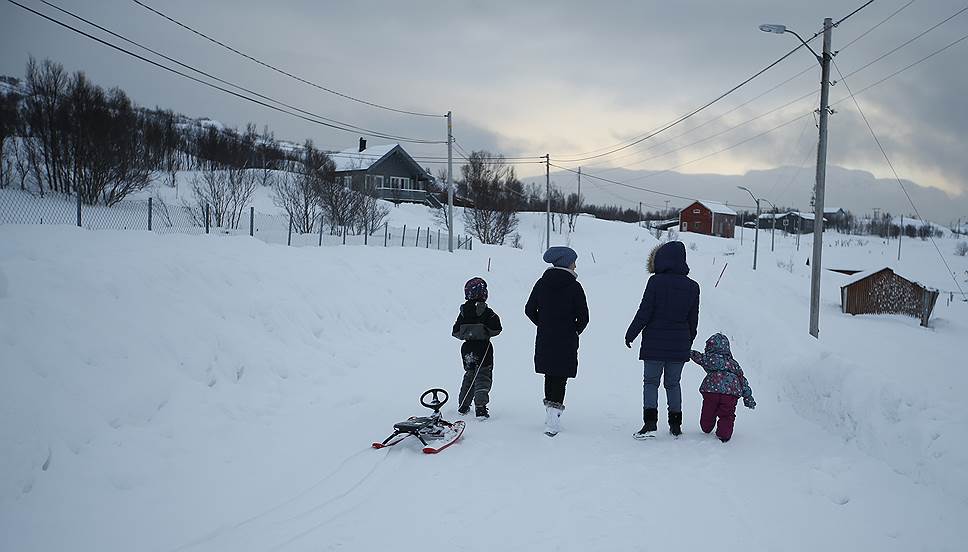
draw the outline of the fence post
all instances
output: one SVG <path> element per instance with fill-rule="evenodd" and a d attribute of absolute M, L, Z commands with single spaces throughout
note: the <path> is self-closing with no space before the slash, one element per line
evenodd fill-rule
<path fill-rule="evenodd" d="M 293 225 L 292 215 L 290 215 L 289 220 L 288 235 L 287 242 L 287 246 L 291 246 L 291 241 Z"/>
<path fill-rule="evenodd" d="M 415 247 L 419 247 L 420 235 L 420 231 L 421 229 L 418 225 L 418 227 L 415 239 Z"/>
<path fill-rule="evenodd" d="M 388 222 L 385 222 L 385 227 L 384 246 L 387 247 L 388 245 Z"/>
<path fill-rule="evenodd" d="M 249 233 L 250 237 L 255 235 L 254 234 L 254 206 L 250 206 L 250 218 Z"/>
<path fill-rule="evenodd" d="M 346 237 L 348 232 L 346 226 L 344 226 L 342 231 L 343 233 L 342 240 L 342 244 L 345 245 L 346 243 Z"/>
<path fill-rule="evenodd" d="M 401 247 L 404 247 L 405 245 L 406 225 L 403 226 L 403 231 L 401 237 Z"/>
<path fill-rule="evenodd" d="M 152 197 L 149 197 L 148 202 L 148 232 L 152 231 L 152 213 L 153 211 L 152 206 L 153 204 Z"/>
<path fill-rule="evenodd" d="M 77 198 L 76 205 L 76 223 L 78 227 L 82 227 L 81 195 L 80 190 L 80 186 L 78 185 L 76 194 Z"/>
<path fill-rule="evenodd" d="M 428 229 L 426 239 L 426 248 L 430 249 L 429 248 L 432 240 L 431 237 L 430 227 L 428 227 Z"/>
<path fill-rule="evenodd" d="M 206 203 L 205 208 L 205 233 L 209 235 L 210 229 L 210 208 L 209 204 Z"/>
<path fill-rule="evenodd" d="M 440 250 L 440 231 L 438 228 L 437 237 L 437 250 Z"/>
<path fill-rule="evenodd" d="M 364 228 L 364 246 L 368 245 L 368 236 L 370 232 L 369 231 L 370 229 L 367 224 Z"/>
<path fill-rule="evenodd" d="M 320 214 L 319 221 L 320 228 L 319 231 L 318 246 L 322 247 L 323 235 L 323 225 L 324 227 L 322 214 Z"/>
<path fill-rule="evenodd" d="M 468 240 L 469 250 L 473 250 L 473 239 L 472 237 L 468 237 Z"/>

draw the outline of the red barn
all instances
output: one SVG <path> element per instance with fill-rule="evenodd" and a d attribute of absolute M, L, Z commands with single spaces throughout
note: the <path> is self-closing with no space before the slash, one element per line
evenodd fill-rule
<path fill-rule="evenodd" d="M 681 232 L 691 232 L 729 238 L 733 238 L 735 229 L 737 213 L 725 205 L 707 201 L 696 201 L 680 211 L 679 225 Z"/>

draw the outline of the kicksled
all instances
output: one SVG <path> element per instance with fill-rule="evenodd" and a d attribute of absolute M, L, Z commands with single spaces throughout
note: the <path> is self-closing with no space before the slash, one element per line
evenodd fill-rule
<path fill-rule="evenodd" d="M 427 454 L 435 454 L 447 448 L 458 440 L 464 431 L 465 421 L 448 422 L 442 419 L 440 410 L 448 400 L 449 396 L 445 390 L 438 388 L 426 390 L 419 399 L 421 405 L 434 411 L 430 416 L 417 417 L 413 416 L 404 421 L 399 422 L 393 425 L 394 432 L 382 442 L 375 442 L 371 444 L 374 449 L 382 449 L 396 445 L 410 437 L 416 437 L 423 446 L 423 452 Z"/>

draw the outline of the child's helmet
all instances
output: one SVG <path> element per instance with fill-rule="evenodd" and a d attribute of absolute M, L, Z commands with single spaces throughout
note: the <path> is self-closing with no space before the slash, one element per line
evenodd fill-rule
<path fill-rule="evenodd" d="M 487 284 L 482 278 L 476 277 L 466 282 L 464 288 L 465 300 L 486 301 L 488 297 Z"/>

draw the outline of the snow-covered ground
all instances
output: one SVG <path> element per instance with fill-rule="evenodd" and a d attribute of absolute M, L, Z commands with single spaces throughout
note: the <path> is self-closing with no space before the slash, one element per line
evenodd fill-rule
<path fill-rule="evenodd" d="M 968 302 L 940 300 L 928 330 L 912 318 L 843 315 L 839 309 L 839 285 L 847 278 L 825 270 L 820 341 L 807 336 L 810 237 L 778 236 L 772 253 L 768 233 L 761 234 L 758 271 L 752 271 L 752 232 L 742 242 L 683 233 L 693 277 L 703 286 L 699 337 L 726 332 L 755 392 L 757 410 L 740 409 L 734 439 L 725 445 L 698 430 L 700 368 L 688 363 L 683 375 L 685 435 L 642 443 L 630 438 L 641 425 L 641 364 L 622 340 L 647 278 L 643 261 L 656 240 L 644 228 L 582 217 L 573 236 L 554 234 L 552 241 L 574 246 L 593 321 L 581 340 L 579 377 L 569 383 L 562 433 L 552 440 L 542 434 L 541 380 L 532 371 L 533 328 L 522 312 L 530 287 L 542 271 L 543 216 L 525 213 L 520 226 L 524 249 L 481 246 L 452 255 L 427 249 L 357 247 L 289 248 L 244 237 L 160 235 L 139 231 L 91 231 L 63 226 L 0 226 L 0 533 L 4 550 L 190 551 L 343 550 L 517 550 L 694 549 L 713 546 L 723 550 L 961 550 L 968 509 L 968 454 L 963 341 L 968 332 Z M 429 386 L 456 391 L 461 375 L 457 341 L 449 336 L 466 278 L 484 276 L 506 331 L 496 339 L 491 421 L 470 420 L 462 441 L 439 455 L 428 457 L 409 445 L 376 452 L 368 444 L 388 435 L 394 422 L 423 412 L 416 399 Z M 884 264 L 945 290 L 954 288 L 931 242 L 907 240 L 897 262 L 897 242 L 827 234 L 824 266 L 866 270 Z M 425 208 L 394 208 L 392 224 L 433 226 Z M 937 242 L 965 288 L 968 259 L 952 255 L 956 239 Z M 444 417 L 457 418 L 451 403 Z"/>

